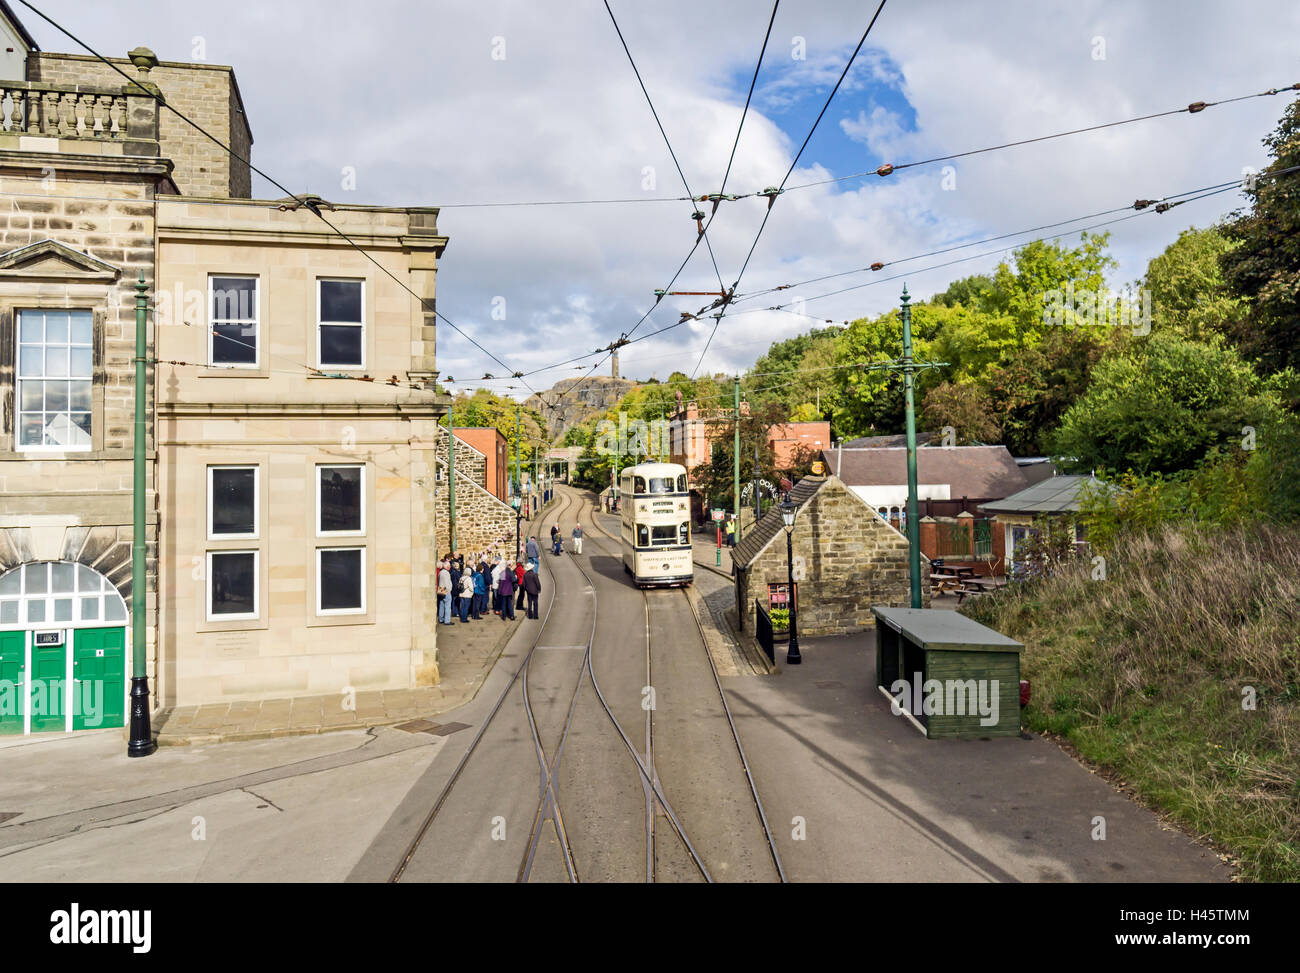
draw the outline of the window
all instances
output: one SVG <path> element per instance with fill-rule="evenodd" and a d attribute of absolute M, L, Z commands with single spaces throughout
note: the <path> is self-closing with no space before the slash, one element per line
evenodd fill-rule
<path fill-rule="evenodd" d="M 318 603 L 317 614 L 352 614 L 365 612 L 365 549 L 361 548 L 317 549 Z"/>
<path fill-rule="evenodd" d="M 258 551 L 253 551 L 207 552 L 208 585 L 208 620 L 219 620 L 255 619 L 258 615 Z"/>
<path fill-rule="evenodd" d="M 258 471 L 256 467 L 208 467 L 209 485 L 209 524 L 208 539 L 241 538 L 256 538 L 258 534 L 258 502 L 257 477 Z"/>
<path fill-rule="evenodd" d="M 318 466 L 317 517 L 317 535 L 354 534 L 364 534 L 364 466 Z"/>
<path fill-rule="evenodd" d="M 18 312 L 17 375 L 18 419 L 16 449 L 82 451 L 91 449 L 92 354 L 93 314 L 88 310 L 23 310 Z"/>
<path fill-rule="evenodd" d="M 678 543 L 678 525 L 672 524 L 666 525 L 654 525 L 651 529 L 651 544 L 654 546 L 672 546 Z"/>
<path fill-rule="evenodd" d="M 649 529 L 647 525 L 641 524 L 637 524 L 637 547 L 649 547 Z"/>
<path fill-rule="evenodd" d="M 34 562 L 17 567 L 0 577 L 0 627 L 17 627 L 26 623 L 59 622 L 75 625 L 86 623 L 109 624 L 125 622 L 127 615 L 125 602 L 112 584 L 104 576 L 84 565 L 67 562 Z"/>
<path fill-rule="evenodd" d="M 646 493 L 646 478 L 637 475 L 634 479 L 633 493 L 642 494 Z"/>
<path fill-rule="evenodd" d="M 671 493 L 674 491 L 675 483 L 674 477 L 659 477 L 651 478 L 649 482 L 649 493 L 653 494 L 664 493 Z"/>
<path fill-rule="evenodd" d="M 321 366 L 361 368 L 364 364 L 364 280 L 351 280 L 318 279 L 318 359 Z"/>
<path fill-rule="evenodd" d="M 687 477 L 684 473 L 677 476 L 677 491 L 683 493 L 687 492 L 688 487 L 687 482 Z"/>
<path fill-rule="evenodd" d="M 213 276 L 209 278 L 210 302 L 210 363 L 214 366 L 237 367 L 257 367 L 259 360 L 258 345 L 259 290 L 257 277 Z"/>

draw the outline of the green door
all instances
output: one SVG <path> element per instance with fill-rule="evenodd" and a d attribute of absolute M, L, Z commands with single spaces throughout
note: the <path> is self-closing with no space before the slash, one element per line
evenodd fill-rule
<path fill-rule="evenodd" d="M 0 735 L 24 733 L 23 719 L 26 708 L 25 649 L 26 633 L 21 631 L 0 632 Z"/>
<path fill-rule="evenodd" d="M 125 627 L 111 628 L 81 629 L 74 631 L 73 654 L 74 703 L 73 712 L 73 730 L 123 726 L 125 702 Z"/>
<path fill-rule="evenodd" d="M 31 697 L 31 733 L 65 730 L 66 670 L 66 646 L 32 646 Z"/>

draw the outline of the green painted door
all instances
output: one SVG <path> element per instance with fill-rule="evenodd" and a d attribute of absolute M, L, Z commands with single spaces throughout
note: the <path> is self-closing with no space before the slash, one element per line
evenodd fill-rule
<path fill-rule="evenodd" d="M 31 733 L 65 730 L 66 672 L 66 646 L 32 646 L 31 697 Z"/>
<path fill-rule="evenodd" d="M 74 631 L 73 654 L 74 701 L 73 730 L 124 726 L 125 690 L 125 627 L 111 628 L 81 629 Z"/>
<path fill-rule="evenodd" d="M 25 650 L 26 632 L 0 632 L 0 735 L 24 733 L 23 719 L 26 708 L 27 686 L 25 676 Z"/>

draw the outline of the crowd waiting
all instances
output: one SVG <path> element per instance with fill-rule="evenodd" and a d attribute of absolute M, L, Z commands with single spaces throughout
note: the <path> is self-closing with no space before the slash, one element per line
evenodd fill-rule
<path fill-rule="evenodd" d="M 438 623 L 451 625 L 455 616 L 463 624 L 491 613 L 505 620 L 514 620 L 516 609 L 525 610 L 527 618 L 538 619 L 538 601 L 541 589 L 539 566 L 540 549 L 536 537 L 528 537 L 523 558 L 511 564 L 508 558 L 485 552 L 468 555 L 457 553 L 441 559 L 437 567 Z M 552 554 L 559 555 L 563 549 L 563 536 L 556 526 L 551 531 Z M 580 524 L 575 524 L 572 530 L 574 552 L 581 555 L 583 534 Z"/>

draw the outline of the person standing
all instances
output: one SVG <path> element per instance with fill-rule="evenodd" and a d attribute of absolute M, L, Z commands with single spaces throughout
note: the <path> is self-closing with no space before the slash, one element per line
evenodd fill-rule
<path fill-rule="evenodd" d="M 529 568 L 525 573 L 523 579 L 523 589 L 527 595 L 527 618 L 534 619 L 539 619 L 538 606 L 538 600 L 540 592 L 540 580 L 536 571 L 535 565 L 530 564 Z"/>
<path fill-rule="evenodd" d="M 451 624 L 451 581 L 448 563 L 445 559 L 439 563 L 437 584 L 438 606 L 438 619 L 441 624 Z"/>
<path fill-rule="evenodd" d="M 485 564 L 480 563 L 475 570 L 472 577 L 473 595 L 472 616 L 474 620 L 479 620 L 486 609 L 486 602 L 487 584 L 485 574 Z"/>
<path fill-rule="evenodd" d="M 506 569 L 501 571 L 498 589 L 500 594 L 501 616 L 504 620 L 514 620 L 514 599 L 515 577 L 513 571 Z"/>
<path fill-rule="evenodd" d="M 525 592 L 523 586 L 523 580 L 526 572 L 523 562 L 517 562 L 515 568 L 515 573 L 516 589 L 518 593 L 516 607 L 521 609 L 525 607 Z"/>
<path fill-rule="evenodd" d="M 459 619 L 461 623 L 466 623 L 474 597 L 474 583 L 472 574 L 467 571 L 461 573 L 458 608 Z"/>
<path fill-rule="evenodd" d="M 461 563 L 458 557 L 453 554 L 449 562 L 449 573 L 451 585 L 451 616 L 459 615 L 462 571 Z"/>
<path fill-rule="evenodd" d="M 572 532 L 573 545 L 575 554 L 581 555 L 582 551 L 583 530 L 580 522 L 575 522 Z"/>
<path fill-rule="evenodd" d="M 501 612 L 501 604 L 500 583 L 503 571 L 503 564 L 499 556 L 494 562 L 490 576 L 490 586 L 492 594 L 492 606 L 493 612 L 499 615 Z"/>
<path fill-rule="evenodd" d="M 539 547 L 535 536 L 530 536 L 525 547 L 525 554 L 528 561 L 537 561 L 539 558 Z"/>
<path fill-rule="evenodd" d="M 736 541 L 735 537 L 736 529 L 736 522 L 734 517 L 728 519 L 726 527 L 728 546 L 734 549 Z"/>
<path fill-rule="evenodd" d="M 551 530 L 551 538 L 554 555 L 560 555 L 562 548 L 561 534 L 557 525 L 552 525 Z"/>

